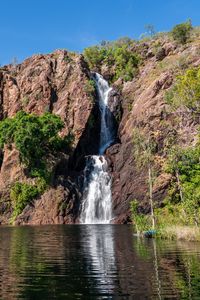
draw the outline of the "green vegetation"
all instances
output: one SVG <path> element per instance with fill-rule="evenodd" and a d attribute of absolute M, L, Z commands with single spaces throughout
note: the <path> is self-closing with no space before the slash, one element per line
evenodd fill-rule
<path fill-rule="evenodd" d="M 7 118 L 0 122 L 0 147 L 2 150 L 5 144 L 9 147 L 11 147 L 13 143 L 18 151 L 19 151 L 21 163 L 26 167 L 27 174 L 32 178 L 36 178 L 36 182 L 34 184 L 30 184 L 22 182 L 16 182 L 15 184 L 11 189 L 10 196 L 14 209 L 13 214 L 13 218 L 17 216 L 23 210 L 27 203 L 31 201 L 38 196 L 43 193 L 50 182 L 51 176 L 51 172 L 49 168 L 49 163 L 50 157 L 54 157 L 59 151 L 69 151 L 72 140 L 71 134 L 64 138 L 61 138 L 58 133 L 64 126 L 63 121 L 57 116 L 50 113 L 46 113 L 40 116 L 38 116 L 20 111 L 12 118 Z"/>
<path fill-rule="evenodd" d="M 177 25 L 169 32 L 160 32 L 156 33 L 153 25 L 149 24 L 145 26 L 146 31 L 138 41 L 125 37 L 112 42 L 103 41 L 99 44 L 85 49 L 83 54 L 91 70 L 99 72 L 103 70 L 109 74 L 109 79 L 111 83 L 120 78 L 124 81 L 131 81 L 138 73 L 139 66 L 149 57 L 154 55 L 158 61 L 162 61 L 166 57 L 166 53 L 164 45 L 166 43 L 175 44 L 179 47 L 188 43 L 188 42 L 198 40 L 200 32 L 198 27 L 193 27 L 191 21 L 190 20 Z M 183 70 L 189 62 L 181 60 Z M 168 61 L 165 60 L 166 68 L 169 66 L 170 57 Z M 175 60 L 173 64 L 177 64 L 177 60 Z"/>
<path fill-rule="evenodd" d="M 150 229 L 152 225 L 152 220 L 150 215 L 146 215 L 142 213 L 139 212 L 138 201 L 136 200 L 132 200 L 130 206 L 132 219 L 135 226 L 136 231 L 138 234 L 142 233 L 142 232 Z"/>
<path fill-rule="evenodd" d="M 103 64 L 110 68 L 113 68 L 113 76 L 112 80 L 114 81 L 120 78 L 126 81 L 132 80 L 135 75 L 136 75 L 138 67 L 140 60 L 139 56 L 131 50 L 131 39 L 125 38 L 117 41 L 113 43 L 103 42 L 101 45 L 87 48 L 84 51 L 84 56 L 89 65 L 90 69 L 98 69 Z"/>
<path fill-rule="evenodd" d="M 200 112 L 200 68 L 193 68 L 186 70 L 186 72 L 182 75 L 178 75 L 176 79 L 176 81 L 174 85 L 166 94 L 166 102 L 171 105 L 174 109 L 181 107 L 188 109 L 193 112 Z"/>
<path fill-rule="evenodd" d="M 46 113 L 41 116 L 37 116 L 32 114 L 28 114 L 20 110 L 13 118 L 7 118 L 0 122 L 0 148 L 3 149 L 5 143 L 6 145 L 11 146 L 13 142 L 20 154 L 20 158 L 22 163 L 31 171 L 38 169 L 43 168 L 45 164 L 45 160 L 49 153 L 53 153 L 64 148 L 65 146 L 69 146 L 68 144 L 69 140 L 67 138 L 63 139 L 59 137 L 58 132 L 62 129 L 64 125 L 61 119 L 57 116 L 50 113 Z"/>
<path fill-rule="evenodd" d="M 10 194 L 10 198 L 12 202 L 13 210 L 11 222 L 15 220 L 15 219 L 23 210 L 26 206 L 26 205 L 30 203 L 36 198 L 44 192 L 47 186 L 46 182 L 45 180 L 40 178 L 41 179 L 38 179 L 36 184 L 32 185 L 27 183 L 17 182 L 15 183 L 11 189 Z"/>
<path fill-rule="evenodd" d="M 87 81 L 85 85 L 85 91 L 87 95 L 93 99 L 94 99 L 95 92 L 96 90 L 96 86 L 94 80 L 91 79 Z"/>
<path fill-rule="evenodd" d="M 165 168 L 172 176 L 171 187 L 168 196 L 165 201 L 165 215 L 170 218 L 173 218 L 173 225 L 181 225 L 196 226 L 200 225 L 200 184 L 199 186 L 200 178 L 200 165 L 199 161 L 200 153 L 200 148 L 198 144 L 194 147 L 187 148 L 183 150 L 176 147 L 172 147 L 167 160 Z M 165 221 L 163 217 L 159 217 L 161 212 L 158 210 L 158 221 L 162 226 Z"/>
<path fill-rule="evenodd" d="M 155 228 L 161 237 L 196 239 L 200 239 L 200 171 L 200 135 L 195 138 L 199 141 L 194 145 L 183 148 L 178 146 L 177 133 L 173 130 L 165 139 L 159 153 L 156 148 L 156 140 L 154 134 L 149 130 L 147 134 L 141 129 L 136 128 L 133 133 L 133 152 L 136 163 L 148 171 L 149 202 L 150 204 L 150 215 L 144 215 L 135 200 L 131 204 L 132 218 L 136 228 L 136 231 L 140 233 L 148 229 Z M 188 112 L 199 114 L 200 94 L 200 68 L 193 68 L 185 71 L 182 75 L 178 75 L 174 85 L 168 93 L 167 91 L 166 100 L 171 106 L 172 110 L 179 108 L 183 108 Z M 168 189 L 168 193 L 160 208 L 156 207 L 153 198 L 153 189 L 154 179 L 152 175 L 154 170 L 171 174 L 170 185 Z M 159 156 L 162 161 L 160 168 L 157 168 L 156 161 Z"/>
<path fill-rule="evenodd" d="M 151 212 L 152 228 L 155 229 L 154 203 L 153 202 L 153 168 L 154 152 L 155 154 L 156 145 L 153 133 L 146 134 L 139 129 L 137 127 L 133 132 L 133 152 L 134 158 L 138 167 L 139 168 L 143 167 L 147 169 L 148 171 L 148 177 L 149 197 L 149 201 Z M 132 213 L 134 215 L 137 209 L 135 202 L 132 202 L 132 207 L 131 205 Z M 141 221 L 146 221 L 146 218 L 139 221 L 137 225 L 137 220 L 135 217 L 136 227 L 136 228 L 141 229 Z M 136 230 L 139 231 L 141 230 Z"/>
<path fill-rule="evenodd" d="M 153 207 L 153 215 L 151 210 L 151 218 L 155 218 L 155 227 L 158 231 L 158 233 L 161 237 L 180 238 L 185 238 L 194 240 L 196 235 L 196 239 L 200 239 L 200 230 L 198 226 L 200 225 L 200 165 L 199 161 L 200 153 L 200 142 L 198 142 L 195 147 L 191 147 L 184 149 L 182 149 L 175 145 L 173 145 L 168 149 L 167 156 L 164 166 L 164 171 L 171 174 L 172 178 L 168 194 L 161 208 L 157 208 Z M 139 213 L 137 201 L 133 200 L 131 204 L 131 209 L 133 221 L 136 227 L 138 233 L 151 228 L 150 216 Z M 144 156 L 138 152 L 139 159 L 144 159 Z M 180 232 L 177 230 L 183 230 Z"/>
<path fill-rule="evenodd" d="M 189 21 L 177 25 L 173 28 L 171 33 L 174 40 L 178 42 L 180 44 L 187 44 L 185 43 L 189 40 L 191 33 L 191 32 L 193 28 L 190 19 Z"/>
<path fill-rule="evenodd" d="M 164 226 L 159 230 L 158 235 L 160 238 L 164 239 L 179 240 L 196 241 L 200 241 L 200 228 L 196 226 L 180 225 L 173 225 L 173 221 L 172 219 L 171 224 L 169 222 L 168 225 Z"/>

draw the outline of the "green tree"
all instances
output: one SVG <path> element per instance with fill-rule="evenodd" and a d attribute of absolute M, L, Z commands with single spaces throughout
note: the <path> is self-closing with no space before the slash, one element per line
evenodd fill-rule
<path fill-rule="evenodd" d="M 93 69 L 97 68 L 102 62 L 105 58 L 107 53 L 106 47 L 104 46 L 92 46 L 94 47 L 89 47 L 85 49 L 84 50 L 83 54 L 85 58 L 88 63 L 90 68 Z"/>
<path fill-rule="evenodd" d="M 148 25 L 145 25 L 145 29 L 147 30 L 147 34 L 152 37 L 154 36 L 156 32 L 155 31 L 154 25 L 150 24 L 146 24 Z"/>
<path fill-rule="evenodd" d="M 11 221 L 14 221 L 17 216 L 21 213 L 28 203 L 30 203 L 39 195 L 39 191 L 37 187 L 38 186 L 28 184 L 26 183 L 16 182 L 12 188 L 11 187 L 10 198 L 12 202 L 13 210 L 12 217 Z"/>
<path fill-rule="evenodd" d="M 129 51 L 126 45 L 121 46 L 123 47 L 118 47 L 114 49 L 113 50 L 113 57 L 114 59 L 116 72 L 115 79 L 117 79 L 120 77 L 122 77 L 125 81 L 129 81 L 133 78 L 136 73 L 137 67 L 139 63 L 139 57 Z"/>
<path fill-rule="evenodd" d="M 73 136 L 70 134 L 62 139 L 59 135 L 59 133 L 64 126 L 64 124 L 60 117 L 50 113 L 46 113 L 40 116 L 37 116 L 33 114 L 29 114 L 23 111 L 19 111 L 13 118 L 8 118 L 0 122 L 0 147 L 2 150 L 5 144 L 11 147 L 13 143 L 19 152 L 21 161 L 26 168 L 30 177 L 36 178 L 32 184 L 25 182 L 17 182 L 11 187 L 10 194 L 13 210 L 12 221 L 22 212 L 26 205 L 44 192 L 50 182 L 51 174 L 51 169 L 49 166 L 49 158 L 55 157 L 59 151 L 68 151 L 73 140 Z"/>
<path fill-rule="evenodd" d="M 148 175 L 149 195 L 149 200 L 151 212 L 152 226 L 153 229 L 155 229 L 155 217 L 154 213 L 153 192 L 153 167 L 155 148 L 155 141 L 152 133 L 150 133 L 150 132 L 146 134 L 141 130 L 137 128 L 135 128 L 133 132 L 133 155 L 138 167 L 146 167 L 148 170 Z"/>
<path fill-rule="evenodd" d="M 179 192 L 179 195 L 182 202 L 183 202 L 183 189 L 180 178 L 180 165 L 179 163 L 181 159 L 182 155 L 182 150 L 180 147 L 176 146 L 172 146 L 169 150 L 167 154 L 168 156 L 167 164 L 166 167 L 166 171 L 172 174 L 174 174 L 176 179 Z"/>
<path fill-rule="evenodd" d="M 198 143 L 196 146 L 187 148 L 185 149 L 181 149 L 177 146 L 173 146 L 171 151 L 169 152 L 168 157 L 166 171 L 172 174 L 175 179 L 178 187 L 174 189 L 169 200 L 172 204 L 176 205 L 179 211 L 183 211 L 185 218 L 184 223 L 188 223 L 190 225 L 199 225 L 200 209 L 199 207 L 200 203 L 200 148 Z M 178 190 L 178 198 L 176 194 Z"/>
<path fill-rule="evenodd" d="M 181 107 L 191 111 L 192 112 L 200 112 L 200 68 L 191 68 L 193 69 L 189 69 L 182 75 L 177 76 L 176 81 L 174 85 L 166 94 L 166 102 L 176 109 L 177 108 Z"/>
<path fill-rule="evenodd" d="M 179 24 L 174 27 L 171 32 L 174 39 L 176 41 L 181 44 L 185 44 L 188 40 L 190 37 L 191 32 L 193 28 L 191 22 L 191 20 L 188 20 L 187 22 Z"/>
<path fill-rule="evenodd" d="M 30 169 L 39 168 L 45 164 L 45 159 L 49 153 L 51 153 L 61 147 L 63 140 L 58 136 L 59 131 L 63 128 L 64 124 L 61 119 L 57 116 L 50 113 L 46 113 L 41 116 L 37 116 L 32 114 L 28 114 L 22 111 L 16 114 L 14 118 L 8 118 L 0 122 L 0 148 L 4 149 L 3 148 L 4 144 L 10 145 L 10 147 L 13 142 L 20 154 L 21 161 Z"/>
<path fill-rule="evenodd" d="M 131 44 L 131 40 L 127 38 L 123 38 L 125 39 L 120 39 L 112 43 L 103 43 L 99 46 L 90 47 L 85 49 L 83 54 L 91 69 L 96 70 L 100 69 L 103 64 L 109 67 L 112 67 L 112 72 L 113 80 L 117 80 L 118 78 L 122 78 L 123 80 L 128 81 L 132 80 L 135 75 L 137 71 L 140 60 L 139 56 L 131 50 L 130 46 Z"/>

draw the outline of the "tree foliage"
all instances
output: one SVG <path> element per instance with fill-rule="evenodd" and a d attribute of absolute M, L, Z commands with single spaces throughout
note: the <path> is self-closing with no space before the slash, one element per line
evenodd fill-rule
<path fill-rule="evenodd" d="M 193 27 L 192 26 L 190 19 L 189 21 L 177 25 L 173 28 L 171 34 L 172 32 L 172 38 L 173 36 L 174 40 L 181 44 L 185 44 L 188 40 L 190 37 L 191 32 Z"/>
<path fill-rule="evenodd" d="M 115 72 L 113 80 L 118 80 L 116 79 L 121 78 L 127 81 L 132 80 L 136 73 L 140 60 L 138 55 L 132 51 L 130 46 L 132 41 L 128 38 L 124 38 L 117 41 L 113 43 L 104 42 L 100 45 L 87 48 L 84 51 L 84 56 L 89 65 L 91 69 L 98 69 L 103 63 L 109 67 L 114 67 Z"/>
<path fill-rule="evenodd" d="M 38 180 L 37 178 L 37 183 L 35 184 L 34 185 L 22 182 L 17 182 L 13 185 L 11 189 L 10 196 L 12 202 L 13 210 L 12 217 L 12 221 L 21 213 L 26 206 L 26 205 L 30 203 L 41 194 L 45 191 L 47 185 L 44 179 L 39 178 Z"/>
<path fill-rule="evenodd" d="M 60 117 L 50 113 L 46 113 L 41 116 L 38 116 L 20 111 L 12 118 L 8 118 L 0 122 L 0 148 L 4 148 L 4 144 L 10 145 L 10 147 L 13 142 L 20 154 L 20 158 L 23 164 L 24 164 L 31 170 L 39 168 L 45 164 L 45 159 L 49 153 L 52 153 L 61 149 L 65 146 L 67 146 L 70 141 L 67 138 L 63 139 L 58 135 L 59 131 L 63 128 L 64 124 Z"/>
<path fill-rule="evenodd" d="M 200 222 L 200 157 L 200 147 L 198 142 L 195 147 L 191 147 L 184 149 L 178 148 L 174 146 L 171 150 L 168 156 L 166 167 L 166 171 L 172 174 L 172 178 L 171 186 L 167 200 L 167 207 L 171 209 L 168 210 L 168 218 L 171 213 L 178 212 L 179 222 L 182 222 L 183 225 L 198 225 Z M 181 188 L 181 194 L 179 193 Z"/>
<path fill-rule="evenodd" d="M 168 195 L 165 199 L 162 205 L 162 208 L 155 208 L 152 195 L 153 180 L 149 175 L 149 189 L 151 209 L 152 216 L 155 217 L 155 223 L 157 229 L 168 226 L 170 226 L 171 222 L 176 225 L 200 225 L 200 141 L 194 146 L 188 147 L 184 149 L 177 145 L 177 141 L 173 139 L 171 146 L 165 149 L 165 159 L 164 172 L 171 173 L 171 182 L 168 191 Z M 133 153 L 138 167 L 148 168 L 150 171 L 154 167 L 155 153 L 154 139 L 152 135 L 144 135 L 146 134 L 137 128 L 134 132 L 134 149 Z M 131 203 L 131 209 L 133 220 L 137 228 L 143 228 L 149 219 L 142 215 L 137 210 L 135 203 Z M 153 172 L 149 172 L 150 176 Z"/>
<path fill-rule="evenodd" d="M 156 148 L 156 144 L 154 136 L 152 132 L 146 133 L 143 132 L 142 129 L 136 128 L 133 131 L 133 136 L 132 134 L 133 142 L 133 154 L 138 167 L 147 167 L 152 164 L 152 163 L 154 160 L 154 155 Z"/>
<path fill-rule="evenodd" d="M 147 229 L 151 228 L 151 220 L 149 216 L 150 215 L 145 215 L 141 213 L 138 212 L 138 201 L 136 200 L 132 200 L 130 204 L 131 215 L 133 222 L 134 226 L 135 224 L 136 231 L 139 235 L 140 234 L 144 231 L 149 230 Z"/>
<path fill-rule="evenodd" d="M 176 81 L 174 85 L 166 94 L 166 102 L 176 109 L 176 108 L 180 107 L 184 107 L 194 112 L 200 112 L 200 68 L 192 68 L 187 70 L 184 74 L 180 75 L 177 76 Z"/>
<path fill-rule="evenodd" d="M 154 207 L 153 198 L 153 166 L 154 156 L 156 148 L 155 138 L 153 132 L 149 131 L 151 132 L 146 133 L 139 129 L 140 128 L 135 128 L 133 131 L 133 155 L 135 160 L 138 167 L 145 167 L 148 171 L 148 176 L 149 198 L 149 202 L 151 210 L 151 214 L 152 226 L 153 230 L 155 227 Z M 132 210 L 133 212 L 133 208 L 132 206 Z"/>
<path fill-rule="evenodd" d="M 25 182 L 17 182 L 11 187 L 10 198 L 12 202 L 13 210 L 12 220 L 14 220 L 17 215 L 20 214 L 27 204 L 32 202 L 32 200 L 42 194 L 50 182 L 51 174 L 48 167 L 48 159 L 50 155 L 56 155 L 60 151 L 68 151 L 73 139 L 71 135 L 69 135 L 64 138 L 59 137 L 59 133 L 64 126 L 64 124 L 60 117 L 50 113 L 46 113 L 40 116 L 37 116 L 33 114 L 29 114 L 23 111 L 19 111 L 13 118 L 7 118 L 0 122 L 0 147 L 2 150 L 5 144 L 11 147 L 13 143 L 19 152 L 21 161 L 26 166 L 30 176 L 36 178 L 33 184 Z"/>

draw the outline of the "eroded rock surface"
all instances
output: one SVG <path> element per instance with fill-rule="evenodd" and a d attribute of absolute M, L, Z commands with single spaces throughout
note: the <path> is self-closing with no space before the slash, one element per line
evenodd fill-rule
<path fill-rule="evenodd" d="M 26 60 L 21 65 L 10 65 L 0 69 L 0 119 L 14 116 L 16 112 L 23 110 L 29 113 L 34 113 L 38 115 L 48 111 L 60 116 L 64 122 L 65 126 L 61 134 L 66 135 L 71 132 L 74 137 L 73 149 L 76 148 L 84 132 L 94 106 L 94 102 L 90 95 L 88 95 L 85 87 L 90 75 L 88 68 L 82 56 L 70 53 L 63 50 L 58 50 L 51 54 L 47 55 L 36 55 Z M 32 208 L 28 207 L 25 211 L 23 216 L 17 220 L 17 224 L 31 223 L 32 224 L 46 223 L 73 222 L 75 213 L 71 212 L 72 216 L 61 222 L 62 217 L 57 218 L 59 211 L 56 199 L 60 197 L 65 202 L 70 190 L 67 186 L 69 184 L 65 183 L 61 187 L 63 190 L 63 195 L 56 198 L 57 194 L 61 195 L 59 184 L 58 187 L 52 187 L 42 196 L 41 200 L 36 200 Z M 18 151 L 13 146 L 12 149 L 5 148 L 2 155 L 0 174 L 0 184 L 1 204 L 4 208 L 6 199 L 9 199 L 9 189 L 15 181 L 23 181 L 26 177 L 20 164 Z M 69 171 L 68 168 L 68 160 L 63 160 L 63 158 L 58 158 L 58 165 L 62 174 L 66 175 Z M 72 195 L 65 206 L 69 206 L 74 196 Z M 7 222 L 2 215 L 0 222 Z M 58 181 L 56 177 L 54 182 Z M 57 176 L 60 175 L 58 170 Z"/>
<path fill-rule="evenodd" d="M 180 71 L 180 64 L 183 60 L 187 62 L 187 67 L 190 67 L 199 65 L 199 56 L 200 44 L 189 45 L 183 50 L 170 43 L 166 43 L 161 46 L 165 49 L 165 54 L 161 65 L 156 55 L 151 56 L 147 55 L 145 62 L 140 68 L 139 75 L 131 82 L 123 83 L 121 91 L 123 115 L 119 126 L 118 135 L 121 143 L 112 146 L 106 152 L 109 163 L 112 176 L 112 189 L 113 199 L 114 223 L 125 223 L 130 221 L 130 201 L 135 199 L 139 200 L 141 212 L 149 212 L 148 190 L 148 174 L 145 168 L 138 168 L 133 158 L 133 128 L 138 128 L 150 130 L 157 136 L 158 151 L 158 167 L 159 175 L 155 182 L 153 191 L 155 202 L 157 206 L 161 205 L 162 201 L 166 196 L 171 178 L 169 174 L 164 173 L 161 169 L 162 161 L 159 163 L 163 158 L 159 153 L 163 146 L 164 141 L 172 132 L 176 131 L 178 144 L 182 147 L 186 147 L 195 143 L 200 121 L 198 117 L 194 120 L 191 115 L 187 112 L 178 111 L 172 112 L 165 101 L 165 93 L 172 85 L 175 77 Z M 150 50 L 150 46 L 146 44 L 148 51 Z"/>
<path fill-rule="evenodd" d="M 65 224 L 78 222 L 78 216 L 81 193 L 81 183 L 83 179 L 83 171 L 86 155 L 96 154 L 98 147 L 99 118 L 98 107 L 86 90 L 86 83 L 90 76 L 90 71 L 82 56 L 70 53 L 61 49 L 49 55 L 36 55 L 26 60 L 22 64 L 15 66 L 11 65 L 0 68 L 0 120 L 7 116 L 12 117 L 18 110 L 39 114 L 49 111 L 59 115 L 66 124 L 62 136 L 72 132 L 75 138 L 72 152 L 70 156 L 59 157 L 54 172 L 54 180 L 51 187 L 38 199 L 26 207 L 22 214 L 16 219 L 16 224 Z M 115 88 L 110 95 L 109 106 L 115 118 L 118 129 L 118 137 L 115 144 L 106 150 L 106 154 L 112 179 L 113 211 L 113 223 L 130 223 L 130 201 L 136 199 L 140 202 L 140 211 L 149 212 L 147 172 L 144 168 L 138 168 L 133 158 L 133 129 L 137 127 L 153 131 L 157 139 L 157 166 L 159 175 L 156 179 L 153 192 L 157 205 L 160 206 L 167 193 L 168 187 L 171 179 L 170 175 L 161 170 L 163 155 L 160 155 L 165 139 L 174 131 L 176 132 L 178 144 L 183 147 L 194 144 L 200 119 L 193 119 L 189 113 L 180 111 L 171 112 L 165 101 L 165 92 L 171 87 L 178 72 L 186 67 L 195 66 L 200 66 L 199 56 L 200 44 L 198 40 L 181 48 L 169 41 L 163 40 L 156 53 L 150 42 L 141 43 L 133 48 L 133 52 L 139 49 L 143 60 L 137 75 L 132 81 L 126 83 L 119 79 L 114 83 Z M 12 208 L 9 198 L 9 188 L 17 180 L 22 181 L 27 179 L 19 162 L 19 156 L 14 146 L 10 149 L 6 148 L 0 151 L 0 223 L 8 223 L 12 212 Z M 102 65 L 102 74 L 107 79 L 112 78 L 112 69 Z"/>

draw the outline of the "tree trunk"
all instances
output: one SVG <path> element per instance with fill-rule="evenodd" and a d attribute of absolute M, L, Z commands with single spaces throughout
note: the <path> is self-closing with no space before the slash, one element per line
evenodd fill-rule
<path fill-rule="evenodd" d="M 178 169 L 176 169 L 176 175 L 178 187 L 181 200 L 182 203 L 183 201 L 183 194 L 181 185 L 180 180 Z"/>
<path fill-rule="evenodd" d="M 149 196 L 151 211 L 152 225 L 152 229 L 155 229 L 155 218 L 154 214 L 153 199 L 153 184 L 152 173 L 151 166 L 149 166 L 149 171 L 148 169 L 149 173 Z"/>

